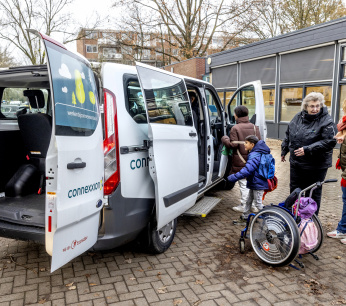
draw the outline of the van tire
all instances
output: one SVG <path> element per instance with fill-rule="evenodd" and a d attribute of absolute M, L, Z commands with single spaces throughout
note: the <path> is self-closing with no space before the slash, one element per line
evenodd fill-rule
<path fill-rule="evenodd" d="M 147 251 L 150 253 L 155 254 L 159 254 L 164 252 L 169 248 L 173 241 L 175 235 L 177 224 L 177 219 L 175 219 L 159 230 L 156 229 L 156 222 L 150 222 L 149 226 L 148 237 Z"/>

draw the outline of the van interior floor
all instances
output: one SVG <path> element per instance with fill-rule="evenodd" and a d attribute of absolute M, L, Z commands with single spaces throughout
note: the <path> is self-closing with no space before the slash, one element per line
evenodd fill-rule
<path fill-rule="evenodd" d="M 24 225 L 28 225 L 40 227 L 45 227 L 45 195 L 32 194 L 22 197 L 0 197 L 0 220 L 19 224 Z"/>

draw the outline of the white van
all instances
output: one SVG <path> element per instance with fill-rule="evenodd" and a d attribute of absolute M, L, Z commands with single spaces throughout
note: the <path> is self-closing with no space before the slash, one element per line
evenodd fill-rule
<path fill-rule="evenodd" d="M 0 71 L 0 93 L 23 87 L 23 95 L 29 99 L 31 109 L 7 117 L 0 113 L 0 236 L 45 243 L 47 252 L 52 256 L 51 272 L 55 270 L 89 249 L 100 250 L 111 249 L 137 238 L 148 251 L 162 253 L 171 245 L 177 225 L 176 219 L 180 214 L 205 215 L 220 199 L 205 197 L 196 203 L 208 189 L 220 183 L 228 187 L 223 179 L 228 173 L 228 157 L 221 155 L 221 138 L 230 127 L 215 89 L 207 82 L 177 75 L 139 63 L 134 67 L 104 62 L 98 75 L 94 73 L 86 59 L 67 50 L 64 46 L 48 37 L 32 31 L 44 41 L 49 65 L 19 67 Z M 260 82 L 247 83 L 246 90 L 252 89 L 256 123 L 260 125 L 262 137 L 266 136 L 263 99 Z M 189 99 L 189 92 L 194 92 L 197 98 L 198 108 L 192 111 Z M 233 96 L 231 105 L 241 103 L 243 91 L 241 87 Z"/>

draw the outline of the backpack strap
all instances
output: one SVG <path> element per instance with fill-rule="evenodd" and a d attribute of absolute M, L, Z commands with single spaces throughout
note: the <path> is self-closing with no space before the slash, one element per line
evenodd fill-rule
<path fill-rule="evenodd" d="M 239 157 L 244 164 L 246 164 L 246 162 L 244 158 L 242 156 L 239 151 L 239 149 L 237 149 L 237 153 Z"/>
<path fill-rule="evenodd" d="M 256 132 L 256 128 L 255 124 L 253 124 L 254 128 L 254 136 L 256 136 L 257 138 Z"/>
<path fill-rule="evenodd" d="M 306 222 L 300 234 L 300 238 L 301 237 L 308 224 L 309 220 L 308 222 Z"/>
<path fill-rule="evenodd" d="M 245 159 L 243 158 L 239 151 L 239 149 L 237 149 L 237 153 L 239 157 L 244 164 L 246 163 Z M 237 144 L 243 144 L 246 142 L 244 141 L 233 141 L 230 143 Z"/>

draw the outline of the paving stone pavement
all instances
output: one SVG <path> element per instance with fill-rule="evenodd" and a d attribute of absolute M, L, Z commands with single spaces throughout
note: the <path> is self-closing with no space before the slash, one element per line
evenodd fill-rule
<path fill-rule="evenodd" d="M 306 268 L 299 271 L 289 267 L 271 268 L 260 261 L 255 255 L 248 240 L 245 254 L 239 254 L 238 243 L 241 227 L 233 225 L 231 221 L 239 216 L 230 208 L 239 204 L 239 191 L 237 185 L 232 191 L 220 191 L 214 190 L 209 193 L 224 199 L 206 218 L 179 217 L 178 228 L 172 247 L 163 254 L 152 256 L 141 253 L 128 246 L 109 251 L 92 253 L 87 252 L 54 273 L 49 274 L 50 258 L 46 253 L 44 246 L 33 243 L 0 238 L 0 305 L 112 305 L 207 305 L 327 305 L 346 304 L 346 246 L 335 239 L 326 238 L 322 247 L 318 252 L 320 260 L 316 261 L 310 256 L 306 256 L 302 259 Z M 325 231 L 335 228 L 340 217 L 342 208 L 341 189 L 338 182 L 324 187 L 322 205 L 320 215 Z M 267 195 L 264 204 L 281 202 L 289 193 L 289 164 L 279 162 L 280 140 L 267 140 L 277 161 L 278 189 Z M 327 173 L 328 178 L 340 178 L 340 172 L 332 168 Z M 338 153 L 335 149 L 334 156 L 334 165 Z"/>

